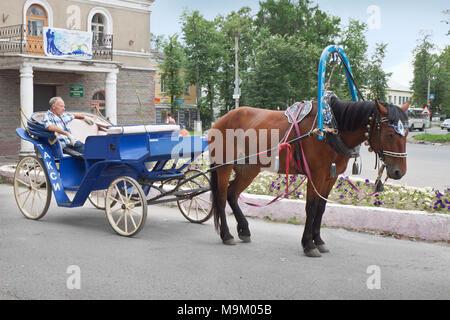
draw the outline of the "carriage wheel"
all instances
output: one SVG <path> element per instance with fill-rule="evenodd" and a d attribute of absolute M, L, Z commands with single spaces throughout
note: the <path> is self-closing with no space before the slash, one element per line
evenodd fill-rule
<path fill-rule="evenodd" d="M 202 223 L 206 221 L 211 217 L 213 208 L 210 200 L 210 196 L 211 192 L 209 191 L 196 196 L 191 198 L 176 201 L 181 212 L 186 219 L 191 222 L 196 223 Z M 210 189 L 210 180 L 205 173 L 183 184 L 178 190 L 183 190 L 196 189 L 205 187 Z M 202 171 L 194 169 L 189 171 L 185 173 L 185 179 L 189 179 L 189 178 L 202 172 Z"/>
<path fill-rule="evenodd" d="M 138 233 L 143 227 L 145 223 L 147 215 L 147 206 L 146 197 L 141 187 L 137 181 L 130 177 L 120 177 L 112 182 L 106 192 L 106 204 L 105 208 L 107 218 L 111 226 L 119 235 L 126 236 L 132 236 Z"/>
<path fill-rule="evenodd" d="M 105 210 L 106 205 L 105 204 L 106 194 L 107 190 L 105 189 L 103 190 L 99 190 L 93 191 L 90 193 L 88 198 L 91 204 L 98 209 L 103 210 Z M 111 202 L 112 207 L 115 203 L 116 202 Z M 117 195 L 116 195 L 117 197 L 119 196 Z"/>
<path fill-rule="evenodd" d="M 95 190 L 97 191 L 93 191 L 90 193 L 88 198 L 91 204 L 98 209 L 103 210 L 105 209 L 106 190 Z"/>
<path fill-rule="evenodd" d="M 49 179 L 45 171 L 43 162 L 39 159 L 31 156 L 26 156 L 17 165 L 14 177 L 14 195 L 18 206 L 22 214 L 28 219 L 37 220 L 43 217 L 46 213 L 49 207 L 51 200 L 52 191 Z"/>

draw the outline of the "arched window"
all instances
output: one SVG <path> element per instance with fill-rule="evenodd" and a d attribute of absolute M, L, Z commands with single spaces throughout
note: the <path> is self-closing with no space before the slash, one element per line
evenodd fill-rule
<path fill-rule="evenodd" d="M 94 42 L 98 45 L 103 45 L 103 42 L 105 30 L 105 18 L 102 14 L 98 13 L 96 13 L 93 17 L 91 23 L 91 30 L 93 33 L 94 38 Z"/>
<path fill-rule="evenodd" d="M 47 25 L 47 21 L 48 17 L 46 12 L 44 8 L 37 4 L 33 4 L 28 8 L 26 17 L 27 19 L 27 53 L 31 54 L 42 55 L 44 54 L 43 43 L 43 27 Z"/>
<path fill-rule="evenodd" d="M 98 91 L 94 94 L 90 103 L 91 107 L 91 112 L 94 113 L 99 114 L 99 113 L 103 116 L 105 116 L 105 93 L 103 90 L 99 90 L 101 91 Z"/>

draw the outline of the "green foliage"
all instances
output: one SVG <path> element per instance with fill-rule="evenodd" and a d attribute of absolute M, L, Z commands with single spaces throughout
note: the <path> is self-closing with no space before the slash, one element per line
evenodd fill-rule
<path fill-rule="evenodd" d="M 422 140 L 430 142 L 450 142 L 450 133 L 444 134 L 435 134 L 421 133 L 423 134 L 418 134 L 414 136 L 414 139 L 418 140 Z"/>
<path fill-rule="evenodd" d="M 383 71 L 382 64 L 383 60 L 385 56 L 385 52 L 387 44 L 382 43 L 378 43 L 376 47 L 375 51 L 367 68 L 367 76 L 368 74 L 367 84 L 369 93 L 367 97 L 368 100 L 374 100 L 387 101 L 386 97 L 388 85 L 388 79 L 391 75 L 391 73 L 387 73 Z"/>
<path fill-rule="evenodd" d="M 178 36 L 173 34 L 163 46 L 165 57 L 164 61 L 160 65 L 161 71 L 161 79 L 165 84 L 167 96 L 171 97 L 171 110 L 173 114 L 177 109 L 177 100 L 183 95 L 185 88 L 185 82 L 182 74 L 182 70 L 185 63 L 185 58 L 183 49 L 178 40 Z"/>
<path fill-rule="evenodd" d="M 212 21 L 205 19 L 199 11 L 185 12 L 181 15 L 182 30 L 186 57 L 185 72 L 188 83 L 197 86 L 198 102 L 204 127 L 208 127 L 212 120 L 236 107 L 233 96 L 235 85 L 235 34 L 239 35 L 239 50 L 238 54 L 240 87 L 241 91 L 240 104 L 271 109 L 284 109 L 296 101 L 317 98 L 317 69 L 322 49 L 331 44 L 341 45 L 350 59 L 355 80 L 360 87 L 368 87 L 373 97 L 385 97 L 386 82 L 389 75 L 383 72 L 381 64 L 385 54 L 386 45 L 379 45 L 370 62 L 367 58 L 366 24 L 350 19 L 347 25 L 341 27 L 340 18 L 322 11 L 311 0 L 260 0 L 260 8 L 256 16 L 252 16 L 251 9 L 244 7 L 225 16 L 219 15 Z M 343 66 L 339 66 L 334 71 L 330 89 L 343 99 L 351 99 Z M 327 80 L 330 75 L 331 68 L 327 68 Z M 214 108 L 219 110 L 220 114 L 214 114 Z M 199 95 L 203 90 L 204 96 Z"/>

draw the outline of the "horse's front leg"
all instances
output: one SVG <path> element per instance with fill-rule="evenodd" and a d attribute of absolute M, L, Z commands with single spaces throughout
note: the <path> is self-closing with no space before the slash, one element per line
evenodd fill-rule
<path fill-rule="evenodd" d="M 306 220 L 303 234 L 301 242 L 303 249 L 305 255 L 309 257 L 322 257 L 314 242 L 313 237 L 313 229 L 315 216 L 319 202 L 319 198 L 315 196 L 316 197 L 307 197 L 306 208 Z M 308 190 L 308 196 L 310 193 Z"/>
<path fill-rule="evenodd" d="M 322 218 L 326 207 L 327 201 L 324 199 L 320 198 L 319 201 L 313 224 L 313 239 L 314 243 L 320 252 L 321 253 L 328 253 L 329 250 L 322 239 L 320 235 L 320 230 L 322 222 Z M 329 194 L 336 181 L 336 177 L 327 181 L 328 186 L 323 188 L 324 192 L 322 195 L 324 198 L 328 199 Z"/>

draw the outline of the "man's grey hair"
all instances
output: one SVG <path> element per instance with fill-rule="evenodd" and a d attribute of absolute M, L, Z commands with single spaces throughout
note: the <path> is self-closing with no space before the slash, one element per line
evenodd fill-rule
<path fill-rule="evenodd" d="M 60 97 L 52 97 L 49 101 L 49 108 L 50 108 L 54 105 L 55 105 L 58 100 L 62 100 L 62 98 Z"/>

